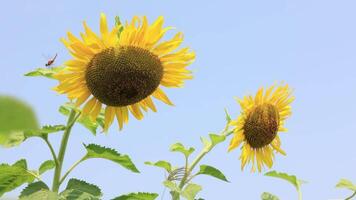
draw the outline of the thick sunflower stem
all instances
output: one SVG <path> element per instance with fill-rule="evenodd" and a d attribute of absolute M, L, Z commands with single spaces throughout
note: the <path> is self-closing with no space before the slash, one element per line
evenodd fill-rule
<path fill-rule="evenodd" d="M 190 174 L 194 169 L 198 163 L 202 160 L 204 156 L 210 152 L 216 145 L 211 143 L 212 144 L 210 144 L 204 148 L 202 150 L 197 156 L 191 164 L 187 167 L 186 172 L 179 185 L 180 190 L 182 190 L 184 188 L 185 184 L 189 182 L 192 179 L 188 179 Z M 229 125 L 227 124 L 224 129 L 221 133 L 220 135 L 227 137 L 233 133 L 233 130 L 229 130 Z M 175 192 L 173 192 L 171 193 L 172 197 L 172 200 L 179 200 L 180 198 L 180 197 L 179 193 Z"/>
<path fill-rule="evenodd" d="M 67 145 L 71 131 L 72 128 L 75 122 L 79 116 L 79 114 L 77 115 L 74 109 L 72 109 L 67 122 L 66 128 L 63 135 L 60 148 L 59 150 L 58 159 L 58 164 L 55 169 L 53 181 L 52 190 L 54 192 L 58 192 L 60 186 L 60 182 L 61 172 L 63 164 L 64 157 Z"/>

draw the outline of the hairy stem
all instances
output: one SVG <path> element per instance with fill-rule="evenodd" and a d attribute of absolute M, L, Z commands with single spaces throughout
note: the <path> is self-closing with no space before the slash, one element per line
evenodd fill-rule
<path fill-rule="evenodd" d="M 354 197 L 356 196 L 356 190 L 352 195 L 346 198 L 345 200 L 350 200 Z"/>
<path fill-rule="evenodd" d="M 73 164 L 63 176 L 60 180 L 59 184 L 61 184 L 66 178 L 74 169 L 75 168 L 82 162 L 88 158 L 85 156 Z"/>
<path fill-rule="evenodd" d="M 70 114 L 68 118 L 67 125 L 63 135 L 59 151 L 58 158 L 58 164 L 55 169 L 53 183 L 52 188 L 53 192 L 58 192 L 60 185 L 60 180 L 61 172 L 63 164 L 64 157 L 67 145 L 71 131 L 72 128 L 79 115 L 76 115 L 76 113 L 74 109 L 72 109 Z"/>
<path fill-rule="evenodd" d="M 42 138 L 46 143 L 49 148 L 54 161 L 57 167 L 59 165 L 57 157 L 53 147 L 49 141 L 47 137 L 42 137 Z"/>

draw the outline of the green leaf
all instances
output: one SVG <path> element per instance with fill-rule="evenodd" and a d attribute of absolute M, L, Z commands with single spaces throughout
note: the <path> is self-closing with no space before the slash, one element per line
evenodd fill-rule
<path fill-rule="evenodd" d="M 45 125 L 47 126 L 43 126 L 41 129 L 33 130 L 28 130 L 24 132 L 24 134 L 26 138 L 33 137 L 42 137 L 48 135 L 48 134 L 57 132 L 62 131 L 66 129 L 66 126 L 62 125 Z"/>
<path fill-rule="evenodd" d="M 214 134 L 209 134 L 210 139 L 212 143 L 212 145 L 216 146 L 215 145 L 224 141 L 225 141 L 226 137 L 226 136 Z"/>
<path fill-rule="evenodd" d="M 227 182 L 229 182 L 226 178 L 224 174 L 219 170 L 218 169 L 211 166 L 206 165 L 202 165 L 200 166 L 200 170 L 197 174 L 199 175 L 202 174 L 211 176 Z"/>
<path fill-rule="evenodd" d="M 32 195 L 32 194 L 37 192 L 41 190 L 49 190 L 48 186 L 43 182 L 41 181 L 37 181 L 39 182 L 35 182 L 30 184 L 24 189 L 22 191 L 19 197 L 20 197 L 20 199 L 24 197 Z"/>
<path fill-rule="evenodd" d="M 278 200 L 280 199 L 276 196 L 270 193 L 266 192 L 264 192 L 263 194 L 262 192 L 261 199 L 264 200 Z"/>
<path fill-rule="evenodd" d="M 58 72 L 62 70 L 64 68 L 62 67 L 53 67 L 51 68 L 38 68 L 33 71 L 26 73 L 25 76 L 32 76 L 30 77 L 40 76 L 52 79 L 54 79 L 53 75 Z"/>
<path fill-rule="evenodd" d="M 41 189 L 43 190 L 40 190 L 31 194 L 32 195 L 22 197 L 22 198 L 19 199 L 21 200 L 57 200 L 59 199 L 58 195 L 54 192 L 47 190 Z"/>
<path fill-rule="evenodd" d="M 181 189 L 179 188 L 175 182 L 169 181 L 167 180 L 163 182 L 163 185 L 169 189 L 174 192 L 181 193 Z"/>
<path fill-rule="evenodd" d="M 103 120 L 104 122 L 104 116 L 103 112 L 101 112 L 98 117 L 96 121 L 91 120 L 90 117 L 86 116 L 81 116 L 77 121 L 86 128 L 94 135 L 96 135 L 97 129 L 99 126 L 99 124 L 102 128 L 104 125 Z M 62 114 L 66 116 L 68 116 L 70 113 L 72 109 L 74 109 L 78 111 L 76 112 L 81 112 L 81 110 L 73 105 L 69 103 L 68 103 L 61 106 L 60 105 L 59 112 Z"/>
<path fill-rule="evenodd" d="M 187 199 L 188 200 L 194 200 L 196 196 L 202 189 L 203 188 L 199 185 L 195 184 L 190 183 L 192 184 L 188 184 L 184 189 L 181 195 Z"/>
<path fill-rule="evenodd" d="M 90 184 L 84 181 L 76 179 L 70 179 L 65 190 L 60 194 L 61 198 L 62 198 L 66 200 L 99 200 L 102 195 L 100 188 L 92 184 Z"/>
<path fill-rule="evenodd" d="M 162 160 L 161 161 L 157 161 L 156 163 L 149 162 L 145 162 L 146 165 L 149 165 L 159 167 L 165 169 L 169 174 L 172 170 L 172 167 L 170 163 L 166 161 Z"/>
<path fill-rule="evenodd" d="M 155 200 L 158 196 L 158 194 L 154 193 L 144 193 L 140 192 L 138 193 L 132 193 L 125 195 L 120 196 L 113 199 L 114 200 Z"/>
<path fill-rule="evenodd" d="M 33 182 L 35 178 L 35 176 L 31 171 L 27 170 L 27 164 L 25 160 L 20 160 L 13 164 L 14 165 L 2 164 L 0 166 L 0 197 L 5 193 L 11 191 L 24 184 Z"/>
<path fill-rule="evenodd" d="M 119 16 L 116 16 L 115 19 L 115 25 L 120 27 L 117 34 L 118 36 L 119 39 L 121 34 L 121 33 L 124 29 L 123 25 L 122 24 Z"/>
<path fill-rule="evenodd" d="M 200 137 L 200 139 L 203 144 L 204 148 L 207 148 L 211 146 L 212 144 L 212 142 L 208 139 L 204 137 Z"/>
<path fill-rule="evenodd" d="M 228 123 L 231 122 L 232 118 L 231 120 L 231 117 L 228 112 L 226 108 L 225 111 L 226 120 Z"/>
<path fill-rule="evenodd" d="M 303 183 L 305 183 L 305 181 L 300 180 L 299 181 L 295 175 L 288 175 L 290 174 L 275 171 L 272 171 L 265 173 L 265 176 L 268 176 L 282 179 L 289 182 L 290 183 L 298 190 L 296 191 L 300 191 L 300 185 Z"/>
<path fill-rule="evenodd" d="M 183 153 L 186 158 L 187 158 L 196 150 L 192 147 L 188 148 L 190 149 L 185 148 L 183 144 L 179 143 L 175 143 L 177 144 L 173 144 L 170 149 L 170 151 L 175 152 L 179 152 Z"/>
<path fill-rule="evenodd" d="M 54 161 L 52 160 L 46 160 L 48 161 L 43 162 L 39 168 L 39 173 L 40 175 L 44 173 L 49 170 L 53 169 L 56 165 Z"/>
<path fill-rule="evenodd" d="M 341 180 L 337 183 L 336 187 L 339 188 L 343 188 L 348 189 L 352 191 L 355 191 L 356 193 L 356 185 L 353 184 L 350 180 L 344 179 L 339 179 Z"/>
<path fill-rule="evenodd" d="M 95 158 L 100 158 L 112 161 L 133 172 L 138 173 L 140 172 L 138 170 L 128 155 L 123 155 L 117 152 L 116 150 L 104 147 L 94 144 L 90 144 L 88 145 L 84 145 L 87 150 L 87 152 L 86 159 Z"/>
<path fill-rule="evenodd" d="M 22 101 L 17 99 L 13 97 L 5 96 L 0 96 L 0 146 L 7 147 L 12 147 L 16 146 L 20 144 L 25 140 L 25 135 L 24 137 L 23 131 L 27 130 L 38 129 L 38 123 L 34 112 L 31 107 Z"/>

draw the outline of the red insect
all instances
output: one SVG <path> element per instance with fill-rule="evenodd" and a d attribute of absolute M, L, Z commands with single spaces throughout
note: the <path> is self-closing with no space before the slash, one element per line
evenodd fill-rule
<path fill-rule="evenodd" d="M 48 62 L 44 65 L 47 67 L 51 66 L 55 61 L 56 57 L 57 59 L 57 53 L 52 59 L 48 60 Z"/>

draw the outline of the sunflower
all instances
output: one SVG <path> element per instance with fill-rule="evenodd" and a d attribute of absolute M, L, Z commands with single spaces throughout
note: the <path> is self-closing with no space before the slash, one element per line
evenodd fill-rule
<path fill-rule="evenodd" d="M 284 151 L 280 148 L 281 144 L 280 139 L 277 133 L 288 131 L 284 126 L 285 121 L 291 114 L 291 104 L 294 98 L 291 94 L 292 92 L 288 85 L 283 86 L 272 86 L 265 90 L 261 87 L 257 92 L 255 97 L 250 96 L 246 96 L 238 101 L 242 109 L 241 114 L 237 119 L 232 121 L 231 124 L 234 128 L 234 135 L 231 141 L 228 149 L 231 151 L 242 144 L 241 150 L 242 150 L 240 158 L 242 171 L 246 164 L 252 162 L 252 171 L 255 171 L 256 162 L 259 173 L 261 172 L 263 165 L 272 168 L 274 156 L 274 151 L 278 152 L 284 155 L 286 155 Z"/>
<path fill-rule="evenodd" d="M 132 21 L 123 25 L 117 25 L 109 30 L 107 23 L 106 16 L 102 13 L 100 17 L 100 35 L 96 34 L 83 22 L 85 32 L 80 34 L 81 40 L 71 33 L 67 33 L 68 39 L 61 39 L 73 58 L 64 63 L 64 69 L 53 76 L 59 81 L 59 85 L 54 89 L 59 93 L 67 95 L 69 99 L 75 101 L 76 106 L 83 106 L 82 114 L 96 119 L 101 110 L 105 109 L 105 115 L 104 132 L 108 129 L 116 116 L 121 131 L 123 124 L 128 123 L 129 113 L 139 120 L 143 119 L 143 111 L 151 110 L 156 112 L 156 108 L 153 102 L 153 97 L 169 105 L 173 105 L 160 86 L 171 88 L 182 87 L 186 79 L 192 79 L 191 72 L 185 68 L 195 60 L 195 53 L 188 48 L 177 49 L 183 41 L 183 35 L 180 31 L 169 40 L 160 42 L 162 38 L 168 30 L 173 28 L 163 28 L 163 17 L 159 17 L 154 23 L 148 24 L 147 17 L 133 17 Z"/>

